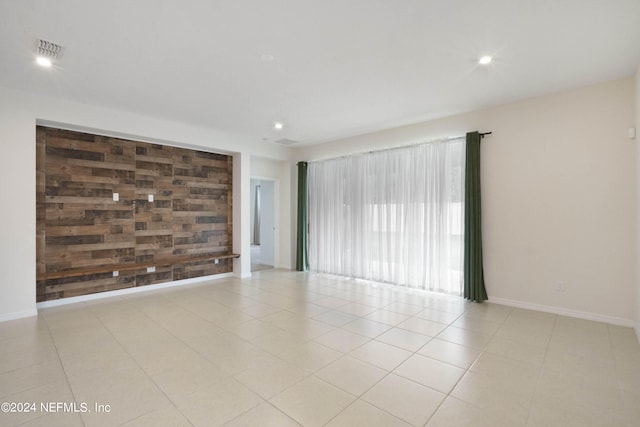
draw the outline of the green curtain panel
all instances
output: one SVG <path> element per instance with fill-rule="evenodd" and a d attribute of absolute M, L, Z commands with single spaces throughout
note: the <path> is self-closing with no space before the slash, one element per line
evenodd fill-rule
<path fill-rule="evenodd" d="M 485 286 L 483 270 L 482 231 L 481 198 L 480 173 L 480 147 L 481 135 L 477 132 L 466 133 L 465 189 L 465 210 L 464 219 L 465 223 L 464 240 L 464 298 L 480 303 L 488 299 Z"/>
<path fill-rule="evenodd" d="M 298 204 L 297 209 L 297 238 L 296 261 L 296 271 L 308 271 L 309 266 L 307 248 L 307 169 L 308 165 L 307 162 L 300 162 L 297 164 L 298 168 L 298 187 L 297 196 Z"/>

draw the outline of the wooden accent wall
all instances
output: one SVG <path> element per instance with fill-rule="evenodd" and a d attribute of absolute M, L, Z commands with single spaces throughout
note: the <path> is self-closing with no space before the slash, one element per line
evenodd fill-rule
<path fill-rule="evenodd" d="M 36 130 L 37 216 L 37 302 L 233 271 L 230 258 L 222 258 L 217 265 L 210 257 L 230 255 L 232 238 L 232 160 L 231 156 L 37 126 Z M 113 276 L 110 266 L 121 268 L 117 277 Z M 146 266 L 155 266 L 155 272 L 147 273 Z M 113 193 L 119 193 L 119 201 L 113 201 Z M 154 202 L 147 201 L 150 194 L 154 196 Z"/>

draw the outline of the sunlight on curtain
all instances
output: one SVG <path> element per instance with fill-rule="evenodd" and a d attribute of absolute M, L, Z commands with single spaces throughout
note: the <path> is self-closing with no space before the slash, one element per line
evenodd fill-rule
<path fill-rule="evenodd" d="M 439 142 L 312 163 L 308 165 L 309 230 L 308 247 L 310 270 L 390 283 L 416 288 L 461 295 L 463 279 L 463 237 L 465 140 L 461 138 L 444 142 Z"/>

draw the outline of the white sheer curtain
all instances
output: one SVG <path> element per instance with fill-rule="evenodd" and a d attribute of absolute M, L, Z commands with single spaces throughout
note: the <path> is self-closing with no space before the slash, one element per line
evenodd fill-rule
<path fill-rule="evenodd" d="M 390 283 L 416 288 L 461 295 L 463 279 L 463 258 L 464 170 L 465 140 L 456 139 L 312 163 L 308 167 L 308 198 L 309 228 L 308 245 L 310 270 Z"/>

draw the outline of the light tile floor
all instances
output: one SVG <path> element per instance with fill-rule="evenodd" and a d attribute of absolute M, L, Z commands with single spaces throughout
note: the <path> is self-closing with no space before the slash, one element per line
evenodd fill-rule
<path fill-rule="evenodd" d="M 632 329 L 486 303 L 472 304 L 461 299 L 321 275 L 275 270 L 256 273 L 250 280 L 222 279 L 201 284 L 128 295 L 41 310 L 38 317 L 0 323 L 0 402 L 14 403 L 13 410 L 35 402 L 35 410 L 0 414 L 0 425 L 84 426 L 298 426 L 601 426 L 640 426 L 640 345 Z M 66 410 L 57 404 L 76 404 L 77 413 Z M 40 404 L 49 405 L 46 413 Z"/>

